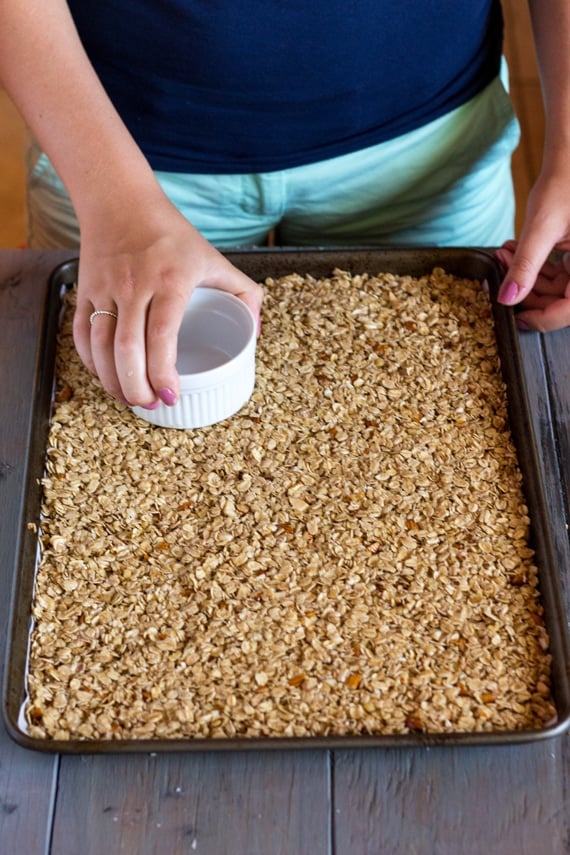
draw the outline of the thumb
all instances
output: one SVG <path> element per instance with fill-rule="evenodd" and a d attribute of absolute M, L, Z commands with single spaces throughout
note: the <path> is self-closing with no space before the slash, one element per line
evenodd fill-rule
<path fill-rule="evenodd" d="M 254 315 L 259 335 L 260 329 L 260 316 L 264 295 L 263 287 L 233 265 L 228 262 L 223 268 L 223 276 L 218 273 L 213 277 L 204 279 L 203 284 L 228 292 L 241 299 L 250 309 Z"/>
<path fill-rule="evenodd" d="M 513 257 L 499 290 L 497 298 L 499 303 L 506 305 L 515 305 L 525 298 L 533 288 L 543 265 L 547 259 L 553 246 L 549 231 L 535 227 L 533 231 L 524 230 L 520 240 L 516 246 Z"/>

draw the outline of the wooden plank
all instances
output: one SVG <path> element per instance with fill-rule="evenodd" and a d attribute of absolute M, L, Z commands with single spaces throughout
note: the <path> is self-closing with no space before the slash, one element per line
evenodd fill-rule
<path fill-rule="evenodd" d="M 48 266 L 44 253 L 30 255 L 15 251 L 0 255 L 0 380 L 2 384 L 2 416 L 0 426 L 0 627 L 6 627 L 9 619 L 10 595 L 24 477 L 40 312 L 48 272 L 56 257 L 52 255 Z M 10 740 L 4 728 L 0 724 L 0 848 L 7 853 L 44 854 L 49 834 L 55 789 L 57 758 L 25 751 Z M 0 671 L 3 671 L 7 633 L 0 632 Z"/>
<path fill-rule="evenodd" d="M 50 834 L 50 826 L 56 789 L 57 767 L 56 758 L 45 755 L 33 755 L 11 742 L 3 727 L 0 732 L 0 848 L 3 853 L 19 853 L 29 855 L 44 855 Z"/>
<path fill-rule="evenodd" d="M 63 757 L 53 833 L 53 852 L 59 855 L 102 855 L 123 851 L 140 855 L 186 855 L 195 851 L 202 855 L 220 855 L 231 852 L 237 855 L 329 855 L 329 780 L 327 751 L 256 753 L 200 754 Z"/>
<path fill-rule="evenodd" d="M 398 855 L 479 855 L 483 853 L 500 853 L 504 855 L 536 855 L 543 852 L 549 855 L 561 855 L 566 852 L 567 828 L 563 790 L 563 763 L 560 739 L 538 745 L 460 749 L 450 748 L 351 753 L 336 752 L 333 772 L 334 852 L 353 855 L 375 855 L 383 852 Z"/>

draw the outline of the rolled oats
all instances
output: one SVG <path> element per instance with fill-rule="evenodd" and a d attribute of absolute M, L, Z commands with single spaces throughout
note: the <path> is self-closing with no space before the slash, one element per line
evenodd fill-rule
<path fill-rule="evenodd" d="M 29 669 L 28 728 L 33 736 L 51 739 L 209 738 L 515 730 L 540 728 L 556 714 L 550 694 L 550 656 L 517 461 L 507 422 L 505 398 L 487 295 L 477 282 L 453 278 L 438 268 L 421 280 L 384 274 L 352 276 L 339 270 L 320 280 L 297 274 L 267 282 L 255 391 L 249 403 L 232 419 L 202 431 L 170 431 L 149 425 L 110 399 L 82 366 L 72 345 L 71 310 L 67 310 L 58 346 L 57 385 L 48 445 Z"/>

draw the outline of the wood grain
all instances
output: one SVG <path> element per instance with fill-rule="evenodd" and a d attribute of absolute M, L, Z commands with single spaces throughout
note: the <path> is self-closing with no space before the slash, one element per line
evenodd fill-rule
<path fill-rule="evenodd" d="M 103 757 L 62 757 L 52 848 L 60 855 L 95 855 L 125 851 L 139 855 L 185 855 L 194 851 L 204 855 L 254 855 L 329 855 L 329 792 L 327 751 L 289 752 Z"/>
<path fill-rule="evenodd" d="M 335 852 L 353 855 L 411 855 L 481 855 L 489 853 L 500 855 L 561 855 L 566 851 L 567 828 L 564 818 L 565 802 L 562 790 L 563 762 L 561 742 L 557 740 L 538 745 L 489 749 L 433 749 L 409 751 L 337 754 L 334 766 L 333 800 L 335 817 Z"/>

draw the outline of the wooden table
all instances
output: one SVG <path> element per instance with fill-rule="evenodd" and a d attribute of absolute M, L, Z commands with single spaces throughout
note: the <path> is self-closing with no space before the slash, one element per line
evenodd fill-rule
<path fill-rule="evenodd" d="M 213 753 L 56 756 L 30 751 L 15 745 L 0 725 L 0 852 L 6 855 L 116 855 L 198 853 L 202 855 L 310 855 L 462 855 L 496 853 L 503 855 L 555 855 L 570 851 L 570 744 L 567 736 L 527 744 L 492 747 L 407 748 Z M 0 625 L 6 628 L 23 489 L 41 308 L 48 275 L 70 253 L 0 250 Z M 570 333 L 569 329 L 546 336 L 522 334 L 525 367 L 554 526 L 555 546 L 567 589 L 570 582 L 570 554 L 567 525 L 570 488 Z M 0 637 L 0 656 L 4 658 L 5 630 Z"/>

